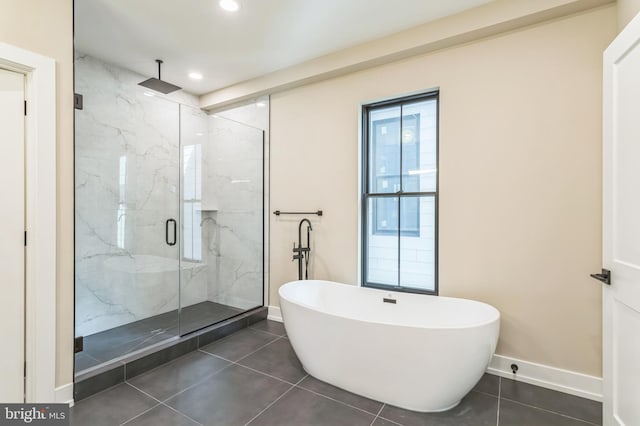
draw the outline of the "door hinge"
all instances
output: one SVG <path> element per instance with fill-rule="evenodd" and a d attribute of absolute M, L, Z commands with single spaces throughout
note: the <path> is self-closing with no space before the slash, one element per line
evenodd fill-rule
<path fill-rule="evenodd" d="M 26 248 L 27 244 L 27 231 L 25 231 L 24 234 L 24 245 Z"/>
<path fill-rule="evenodd" d="M 74 338 L 74 353 L 78 353 L 83 351 L 83 336 L 79 336 Z"/>
<path fill-rule="evenodd" d="M 24 371 L 23 369 L 24 376 L 26 379 L 26 374 L 27 370 L 26 366 L 26 362 L 24 362 Z"/>
<path fill-rule="evenodd" d="M 24 100 L 24 114 L 26 117 L 27 113 L 27 102 L 28 101 Z"/>
<path fill-rule="evenodd" d="M 79 110 L 83 110 L 83 95 L 79 94 L 75 93 L 77 94 L 74 94 L 74 108 Z"/>

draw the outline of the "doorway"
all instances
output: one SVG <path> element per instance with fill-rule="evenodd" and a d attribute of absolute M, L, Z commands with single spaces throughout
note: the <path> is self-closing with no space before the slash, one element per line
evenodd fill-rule
<path fill-rule="evenodd" d="M 3 338 L 3 343 L 0 347 L 0 378 L 0 401 L 12 403 L 24 403 L 25 395 L 24 369 L 25 359 L 25 201 L 25 154 L 24 127 L 25 82 L 23 74 L 6 70 L 0 68 L 0 127 L 2 134 L 4 152 L 0 159 L 0 193 L 3 201 L 8 208 L 4 211 L 0 229 L 4 237 L 0 241 L 0 262 L 3 272 L 2 284 L 0 294 L 0 334 Z"/>

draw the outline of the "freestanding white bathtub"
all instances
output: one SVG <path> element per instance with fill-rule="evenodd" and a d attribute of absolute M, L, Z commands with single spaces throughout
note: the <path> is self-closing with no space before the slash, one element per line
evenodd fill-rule
<path fill-rule="evenodd" d="M 471 300 L 385 291 L 316 280 L 289 282 L 279 289 L 281 309 L 287 333 L 293 347 L 305 370 L 312 376 L 346 390 L 366 397 L 406 409 L 423 412 L 444 411 L 456 406 L 481 378 L 495 350 L 499 333 L 500 312 L 486 303 Z"/>

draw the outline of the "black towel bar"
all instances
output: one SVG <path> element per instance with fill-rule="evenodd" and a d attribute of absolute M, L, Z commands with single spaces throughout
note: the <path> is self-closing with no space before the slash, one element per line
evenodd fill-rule
<path fill-rule="evenodd" d="M 278 210 L 274 211 L 273 214 L 277 216 L 282 215 L 312 215 L 323 216 L 323 212 L 324 211 L 320 210 L 313 212 L 286 212 Z"/>

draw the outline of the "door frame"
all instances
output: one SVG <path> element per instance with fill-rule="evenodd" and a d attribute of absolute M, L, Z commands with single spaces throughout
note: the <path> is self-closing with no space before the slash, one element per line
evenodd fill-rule
<path fill-rule="evenodd" d="M 56 214 L 57 207 L 56 158 L 56 83 L 55 60 L 5 43 L 0 43 L 0 66 L 5 69 L 24 74 L 26 82 L 25 94 L 28 107 L 25 119 L 25 188 L 27 244 L 25 251 L 26 272 L 25 281 L 25 359 L 26 365 L 25 402 L 55 403 L 56 355 Z"/>

